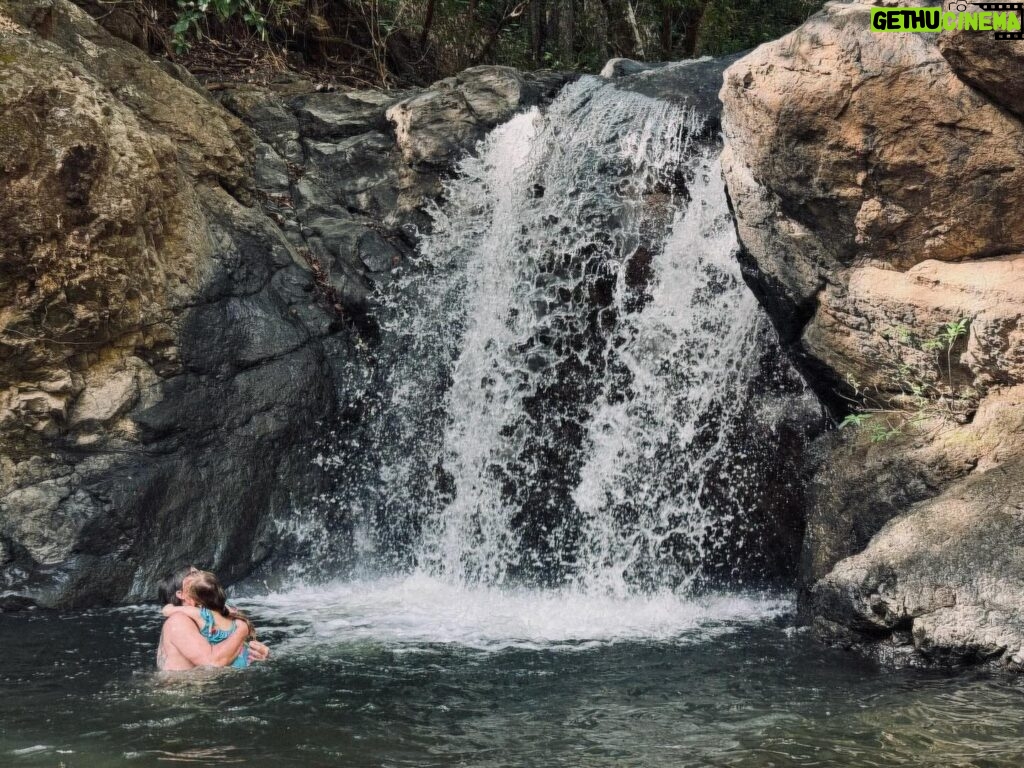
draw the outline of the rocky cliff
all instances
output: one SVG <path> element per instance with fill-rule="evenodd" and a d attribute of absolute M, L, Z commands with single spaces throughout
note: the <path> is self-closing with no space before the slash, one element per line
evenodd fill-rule
<path fill-rule="evenodd" d="M 1024 68 L 1024 43 L 992 40 L 990 33 L 878 34 L 869 30 L 868 2 L 832 3 L 793 33 L 757 49 L 727 70 L 723 87 L 726 179 L 745 253 L 746 274 L 805 374 L 838 418 L 856 412 L 861 423 L 819 441 L 804 550 L 802 607 L 822 634 L 833 640 L 919 661 L 954 662 L 990 659 L 1019 666 L 1024 642 L 1024 276 L 1024 220 L 1017 214 L 1024 199 L 1024 129 L 1018 83 Z"/>
<path fill-rule="evenodd" d="M 361 371 L 360 352 L 374 332 L 365 315 L 374 286 L 407 256 L 425 202 L 437 193 L 439 175 L 488 128 L 558 88 L 559 77 L 526 79 L 508 68 L 480 68 L 416 94 L 322 93 L 300 82 L 274 90 L 243 88 L 221 92 L 223 107 L 187 74 L 111 36 L 73 5 L 62 0 L 0 3 L 0 595 L 0 610 L 30 604 L 66 607 L 148 599 L 157 577 L 183 562 L 199 560 L 231 580 L 249 571 L 275 547 L 275 520 L 324 490 L 329 481 L 312 460 L 312 437 L 345 417 L 345 396 Z"/>

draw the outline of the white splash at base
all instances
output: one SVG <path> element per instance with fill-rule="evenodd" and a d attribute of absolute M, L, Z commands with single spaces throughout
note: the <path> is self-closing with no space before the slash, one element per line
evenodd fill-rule
<path fill-rule="evenodd" d="M 705 641 L 743 625 L 761 623 L 791 611 L 793 603 L 787 597 L 734 594 L 712 594 L 699 598 L 685 597 L 665 591 L 645 596 L 618 597 L 583 593 L 570 589 L 507 589 L 461 585 L 422 574 L 369 581 L 349 581 L 320 586 L 304 586 L 238 601 L 261 620 L 285 631 L 287 637 L 278 650 L 290 655 L 370 644 L 401 648 L 451 645 L 482 651 L 513 649 L 581 650 L 619 642 L 691 643 Z"/>

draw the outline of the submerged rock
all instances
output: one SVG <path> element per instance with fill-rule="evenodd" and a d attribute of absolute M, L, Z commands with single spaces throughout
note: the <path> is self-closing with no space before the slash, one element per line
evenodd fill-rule
<path fill-rule="evenodd" d="M 1024 48 L 977 32 L 937 35 L 878 34 L 869 30 L 870 3 L 832 3 L 796 31 L 753 52 L 727 70 L 722 94 L 726 143 L 723 166 L 745 252 L 747 276 L 811 384 L 839 415 L 851 409 L 856 390 L 914 407 L 915 387 L 927 387 L 931 404 L 879 443 L 852 429 L 819 443 L 803 560 L 803 608 L 827 637 L 855 644 L 881 643 L 913 658 L 944 662 L 991 658 L 1016 665 L 1023 640 L 1020 552 L 1024 551 L 1024 509 L 1020 505 L 1024 440 L 1020 425 L 1020 387 L 1024 380 L 1024 220 L 1012 213 L 1024 203 L 1024 128 L 1012 103 L 1011 73 L 1024 66 Z M 950 343 L 928 345 L 946 323 L 965 320 L 968 332 Z M 904 418 L 875 413 L 875 420 Z"/>

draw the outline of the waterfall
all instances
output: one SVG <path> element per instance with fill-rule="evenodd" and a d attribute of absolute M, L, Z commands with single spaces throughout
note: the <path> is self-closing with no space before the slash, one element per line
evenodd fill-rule
<path fill-rule="evenodd" d="M 421 242 L 416 266 L 387 294 L 383 328 L 401 342 L 389 374 L 391 388 L 380 410 L 377 442 L 388 446 L 379 462 L 377 509 L 357 522 L 367 558 L 409 567 L 453 582 L 493 585 L 531 584 L 623 595 L 637 589 L 689 587 L 701 578 L 705 554 L 744 510 L 734 490 L 745 482 L 744 456 L 730 456 L 730 439 L 756 371 L 763 318 L 740 277 L 717 152 L 704 137 L 702 115 L 587 77 L 567 87 L 544 114 L 533 108 L 493 131 L 446 185 L 442 203 L 432 211 L 434 226 Z"/>

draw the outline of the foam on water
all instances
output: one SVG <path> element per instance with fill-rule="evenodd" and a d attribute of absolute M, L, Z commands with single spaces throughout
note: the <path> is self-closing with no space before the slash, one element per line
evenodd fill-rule
<path fill-rule="evenodd" d="M 763 621 L 790 611 L 792 602 L 786 598 L 731 594 L 709 595 L 698 599 L 682 597 L 667 591 L 641 596 L 620 597 L 582 593 L 574 589 L 500 589 L 484 586 L 463 586 L 421 573 L 410 576 L 367 581 L 345 581 L 323 586 L 305 586 L 239 601 L 243 607 L 287 632 L 279 651 L 286 654 L 371 643 L 398 647 L 453 645 L 484 651 L 496 651 L 509 648 L 577 650 L 622 641 L 675 642 L 702 642 L 742 624 Z"/>

